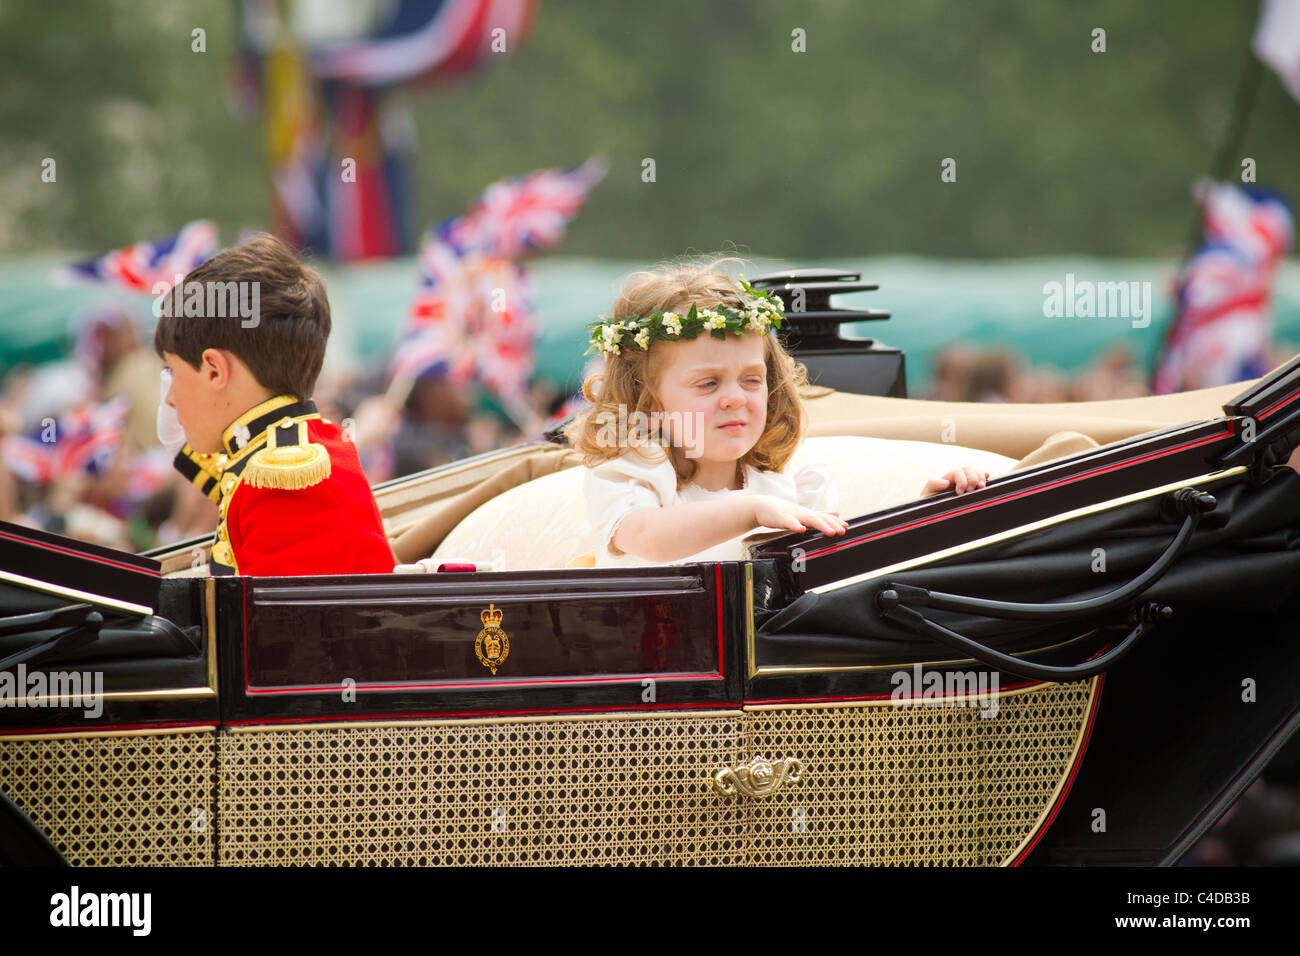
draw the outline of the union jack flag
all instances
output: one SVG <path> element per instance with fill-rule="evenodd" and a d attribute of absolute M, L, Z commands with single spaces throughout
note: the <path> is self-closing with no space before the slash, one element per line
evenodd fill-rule
<path fill-rule="evenodd" d="M 447 241 L 462 252 L 474 251 L 489 255 L 514 258 L 551 247 L 561 240 L 568 224 L 580 211 L 591 191 L 607 173 L 607 164 L 594 158 L 577 167 L 544 169 L 490 184 L 464 217 L 444 224 Z"/>
<path fill-rule="evenodd" d="M 528 275 L 520 264 L 501 258 L 476 255 L 448 256 L 449 247 L 435 236 L 427 238 L 422 254 L 420 287 L 389 370 L 392 379 L 413 381 L 424 373 L 442 369 L 458 386 L 478 381 L 501 398 L 514 411 L 520 407 L 533 369 L 533 352 L 537 329 L 532 307 L 533 291 Z"/>
<path fill-rule="evenodd" d="M 1206 243 L 1219 243 L 1241 250 L 1243 255 L 1265 267 L 1273 267 L 1288 252 L 1292 240 L 1293 224 L 1288 204 L 1281 195 L 1258 187 L 1240 187 L 1230 183 L 1210 183 L 1205 186 L 1202 198 L 1204 231 Z"/>
<path fill-rule="evenodd" d="M 214 224 L 206 219 L 189 223 L 177 233 L 152 242 L 142 242 L 110 252 L 102 256 L 81 261 L 64 268 L 57 277 L 64 280 L 110 282 L 134 291 L 152 294 L 156 283 L 165 282 L 169 288 L 179 275 L 184 276 L 213 255 L 217 248 L 217 232 Z"/>
<path fill-rule="evenodd" d="M 29 433 L 5 436 L 0 444 L 5 465 L 20 479 L 35 484 L 45 484 L 79 472 L 98 475 L 108 466 L 122 438 L 126 418 L 129 411 L 129 400 L 123 395 L 106 402 L 81 406 L 68 413 L 59 421 L 52 421 Z"/>
<path fill-rule="evenodd" d="M 1152 389 L 1159 394 L 1231 383 L 1260 376 L 1269 369 L 1272 285 L 1277 266 L 1290 248 L 1293 233 L 1292 216 L 1285 200 L 1273 192 L 1226 183 L 1212 183 L 1201 191 L 1205 240 L 1188 261 L 1174 291 L 1178 311 L 1167 333 Z"/>
<path fill-rule="evenodd" d="M 417 261 L 418 270 L 417 291 L 411 307 L 408 324 L 412 329 L 427 322 L 443 320 L 448 311 L 446 298 L 458 291 L 457 285 L 463 274 L 462 253 L 450 241 L 447 234 L 449 224 L 455 220 L 451 220 L 428 231 L 422 241 Z"/>
<path fill-rule="evenodd" d="M 457 385 L 478 381 L 500 398 L 511 416 L 520 424 L 532 423 L 526 396 L 533 370 L 537 324 L 533 309 L 533 288 L 528 272 L 515 258 L 556 245 L 607 168 L 602 161 L 593 159 L 575 168 L 541 170 L 491 184 L 463 217 L 449 219 L 425 233 L 418 259 L 419 279 L 407 323 L 389 371 L 395 381 L 413 381 L 423 373 L 442 367 Z"/>

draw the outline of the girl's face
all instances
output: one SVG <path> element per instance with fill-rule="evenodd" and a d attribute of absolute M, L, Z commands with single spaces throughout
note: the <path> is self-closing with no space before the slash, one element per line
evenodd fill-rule
<path fill-rule="evenodd" d="M 673 427 L 674 443 L 685 449 L 686 456 L 702 464 L 734 463 L 754 447 L 765 430 L 768 394 L 764 337 L 756 334 L 730 335 L 722 342 L 706 332 L 695 339 L 676 342 L 656 342 L 653 347 L 669 349 L 659 376 L 657 391 L 670 423 L 678 412 L 683 431 Z"/>

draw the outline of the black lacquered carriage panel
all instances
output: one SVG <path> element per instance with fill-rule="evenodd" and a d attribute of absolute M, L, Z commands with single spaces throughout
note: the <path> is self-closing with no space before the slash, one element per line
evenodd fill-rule
<path fill-rule="evenodd" d="M 504 682 L 542 678 L 651 673 L 717 675 L 720 660 L 718 619 L 702 605 L 708 593 L 699 573 L 632 582 L 620 590 L 585 591 L 566 597 L 549 589 L 510 589 L 481 585 L 456 591 L 399 584 L 383 586 L 378 593 L 347 595 L 334 588 L 327 603 L 314 596 L 320 589 L 256 583 L 251 589 L 246 618 L 247 680 L 249 688 L 325 685 L 333 689 L 346 677 L 367 685 L 399 679 L 404 682 Z M 494 676 L 476 656 L 476 636 L 486 626 L 481 614 L 491 607 L 502 611 L 500 627 L 507 637 L 509 653 Z"/>
<path fill-rule="evenodd" d="M 229 716 L 332 716 L 520 710 L 708 705 L 739 700 L 739 677 L 725 666 L 744 636 L 738 601 L 723 599 L 729 593 L 739 594 L 739 566 L 696 565 L 681 567 L 457 574 L 302 578 L 242 578 L 222 585 L 223 671 L 230 675 Z M 495 612 L 509 652 L 496 662 L 487 640 Z"/>

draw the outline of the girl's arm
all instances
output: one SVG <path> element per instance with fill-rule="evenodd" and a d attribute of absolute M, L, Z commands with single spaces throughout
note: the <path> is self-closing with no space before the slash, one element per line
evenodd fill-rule
<path fill-rule="evenodd" d="M 614 548 L 656 562 L 668 562 L 697 553 L 762 526 L 804 531 L 810 526 L 828 534 L 842 534 L 848 526 L 832 514 L 814 511 L 773 496 L 761 495 L 741 495 L 714 501 L 703 501 L 640 509 L 629 512 L 622 520 L 612 540 Z"/>

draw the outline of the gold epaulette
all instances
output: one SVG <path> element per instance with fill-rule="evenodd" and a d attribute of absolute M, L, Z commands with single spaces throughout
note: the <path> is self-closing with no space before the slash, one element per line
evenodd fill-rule
<path fill-rule="evenodd" d="M 285 490 L 299 490 L 316 485 L 330 476 L 331 462 L 327 449 L 321 444 L 308 441 L 306 422 L 285 417 L 267 431 L 267 446 L 253 454 L 241 474 L 241 482 L 252 487 Z"/>

